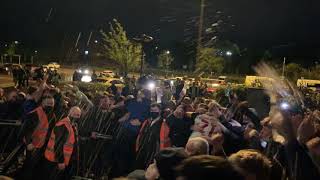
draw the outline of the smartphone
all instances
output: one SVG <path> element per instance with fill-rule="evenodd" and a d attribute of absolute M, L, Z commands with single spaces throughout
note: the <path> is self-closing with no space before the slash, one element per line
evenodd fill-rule
<path fill-rule="evenodd" d="M 260 147 L 266 148 L 268 144 L 267 141 L 261 140 L 260 145 L 262 146 Z"/>

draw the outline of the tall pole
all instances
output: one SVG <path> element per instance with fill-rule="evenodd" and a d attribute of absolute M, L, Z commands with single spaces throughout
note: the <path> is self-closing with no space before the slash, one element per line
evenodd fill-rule
<path fill-rule="evenodd" d="M 168 70 L 169 58 L 169 54 L 167 53 L 165 67 L 165 75 L 167 79 L 168 74 Z"/>
<path fill-rule="evenodd" d="M 204 14 L 205 0 L 201 0 L 200 9 L 200 15 L 199 24 L 198 35 L 197 50 L 196 61 L 196 65 L 199 61 L 200 57 L 201 46 L 202 42 L 202 34 L 203 28 Z"/>
<path fill-rule="evenodd" d="M 144 62 L 144 52 L 142 48 L 142 55 L 140 65 L 140 78 L 143 74 L 143 70 Z"/>
<path fill-rule="evenodd" d="M 89 37 L 86 45 L 87 47 L 86 48 L 86 52 L 89 52 L 91 39 L 92 35 L 93 32 L 91 31 L 89 35 Z M 90 60 L 89 56 L 89 53 L 86 53 L 86 60 L 87 66 L 89 63 L 89 58 Z"/>
<path fill-rule="evenodd" d="M 93 32 L 91 30 L 87 43 L 87 47 L 89 47 L 92 35 Z"/>
<path fill-rule="evenodd" d="M 284 58 L 282 70 L 282 76 L 284 79 L 285 72 L 286 58 L 285 56 Z"/>

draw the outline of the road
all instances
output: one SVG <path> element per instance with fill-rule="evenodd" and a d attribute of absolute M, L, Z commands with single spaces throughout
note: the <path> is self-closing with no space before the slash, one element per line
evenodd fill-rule
<path fill-rule="evenodd" d="M 14 84 L 11 76 L 7 75 L 5 75 L 1 74 L 0 77 L 0 88 L 5 88 L 14 86 Z"/>

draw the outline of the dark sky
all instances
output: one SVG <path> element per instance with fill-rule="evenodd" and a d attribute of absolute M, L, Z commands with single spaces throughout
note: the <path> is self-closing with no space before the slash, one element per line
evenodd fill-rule
<path fill-rule="evenodd" d="M 193 30 L 197 23 L 193 21 L 199 14 L 199 0 L 2 0 L 0 8 L 0 45 L 9 41 L 18 40 L 30 48 L 61 50 L 62 44 L 66 42 L 74 42 L 79 32 L 83 32 L 82 44 L 87 40 L 90 31 L 98 32 L 100 28 L 106 28 L 111 19 L 116 18 L 123 24 L 131 37 L 145 32 L 155 37 L 160 47 L 170 47 L 172 42 L 185 40 L 192 36 Z M 222 34 L 223 38 L 237 43 L 242 48 L 266 48 L 293 56 L 320 58 L 320 13 L 319 8 L 320 3 L 315 0 L 207 0 L 205 19 L 206 26 L 217 21 L 216 12 L 221 11 L 224 17 L 231 16 L 227 24 L 236 26 L 231 28 L 226 26 L 226 30 Z M 47 17 L 52 7 L 52 12 L 49 18 Z"/>

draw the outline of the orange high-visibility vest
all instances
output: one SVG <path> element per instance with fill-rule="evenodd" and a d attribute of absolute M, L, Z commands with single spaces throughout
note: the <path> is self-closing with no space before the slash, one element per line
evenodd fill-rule
<path fill-rule="evenodd" d="M 67 129 L 69 134 L 68 137 L 67 141 L 64 143 L 63 148 L 64 162 L 65 166 L 68 166 L 73 150 L 75 141 L 75 133 L 72 126 L 70 121 L 69 118 L 65 118 L 57 122 L 55 126 L 57 127 L 61 126 L 65 126 Z M 54 147 L 56 142 L 55 141 L 55 137 L 54 130 L 53 130 L 46 149 L 45 154 L 45 158 L 49 161 L 53 162 L 57 162 L 57 161 L 55 157 L 55 151 Z"/>
<path fill-rule="evenodd" d="M 48 122 L 48 118 L 46 114 L 41 106 L 39 106 L 39 107 L 29 113 L 31 113 L 36 112 L 38 116 L 39 122 L 37 126 L 32 134 L 31 139 L 32 139 L 32 143 L 35 148 L 40 148 L 44 145 L 48 131 L 49 124 Z"/>
<path fill-rule="evenodd" d="M 163 148 L 171 147 L 171 141 L 169 137 L 170 128 L 166 122 L 166 120 L 163 120 L 160 131 L 160 150 L 165 149 Z"/>
<path fill-rule="evenodd" d="M 136 141 L 136 147 L 135 148 L 136 152 L 138 152 L 140 144 L 140 139 L 143 131 L 145 127 L 149 124 L 150 124 L 150 120 L 148 119 L 144 121 L 141 127 L 138 135 Z"/>

